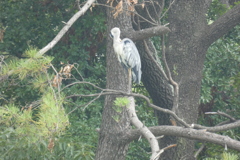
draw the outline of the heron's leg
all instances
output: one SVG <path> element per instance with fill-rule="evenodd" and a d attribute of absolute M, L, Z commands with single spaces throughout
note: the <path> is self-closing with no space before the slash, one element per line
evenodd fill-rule
<path fill-rule="evenodd" d="M 128 93 L 131 93 L 131 89 L 132 79 L 132 74 L 131 76 L 132 72 L 131 74 L 131 68 L 128 68 Z"/>

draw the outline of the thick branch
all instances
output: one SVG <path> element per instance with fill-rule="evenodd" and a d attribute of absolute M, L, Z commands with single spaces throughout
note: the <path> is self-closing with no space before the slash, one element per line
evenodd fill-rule
<path fill-rule="evenodd" d="M 152 154 L 150 160 L 153 160 L 157 158 L 155 157 L 159 157 L 158 152 L 160 151 L 158 142 L 156 138 L 148 128 L 139 120 L 135 110 L 135 104 L 134 99 L 133 97 L 129 97 L 130 103 L 127 107 L 127 111 L 129 115 L 131 122 L 141 133 L 148 141 L 151 147 Z"/>
<path fill-rule="evenodd" d="M 235 128 L 240 127 L 240 120 L 234 122 L 227 124 L 226 124 L 219 126 L 210 127 L 202 126 L 198 124 L 194 124 L 193 127 L 193 128 L 198 129 L 205 129 L 210 132 L 216 132 L 223 131 Z"/>
<path fill-rule="evenodd" d="M 182 137 L 186 138 L 191 139 L 209 142 L 220 145 L 225 147 L 225 145 L 229 148 L 233 149 L 237 151 L 240 151 L 240 141 L 235 140 L 230 138 L 226 136 L 219 135 L 214 133 L 207 132 L 203 130 L 197 130 L 190 128 L 186 128 L 175 126 L 158 126 L 154 127 L 151 127 L 149 128 L 152 133 L 156 136 L 162 135 L 166 135 Z M 130 141 L 137 139 L 141 136 L 141 133 L 137 130 L 132 130 L 125 138 L 129 140 Z"/>
<path fill-rule="evenodd" d="M 123 37 L 127 37 L 133 40 L 133 41 L 137 41 L 146 39 L 154 36 L 158 36 L 163 35 L 171 31 L 170 30 L 168 27 L 164 26 L 155 26 L 157 27 L 153 27 L 145 29 L 138 31 L 132 31 L 124 32 L 122 33 Z"/>
<path fill-rule="evenodd" d="M 240 23 L 240 12 L 239 14 L 240 8 L 240 4 L 238 4 L 226 13 L 219 18 L 208 27 L 204 30 L 206 31 L 205 33 L 207 34 L 202 35 L 202 42 L 204 43 L 208 43 L 205 45 L 210 45 L 215 41 L 221 37 L 225 34 L 229 32 L 229 28 L 233 28 L 234 27 Z"/>

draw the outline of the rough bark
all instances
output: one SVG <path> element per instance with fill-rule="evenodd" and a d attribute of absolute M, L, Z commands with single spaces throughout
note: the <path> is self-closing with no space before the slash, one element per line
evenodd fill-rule
<path fill-rule="evenodd" d="M 169 20 L 171 32 L 169 33 L 168 40 L 168 49 L 166 54 L 168 63 L 172 73 L 173 78 L 179 85 L 179 105 L 176 111 L 177 115 L 188 123 L 196 123 L 198 115 L 198 109 L 200 94 L 202 74 L 203 65 L 207 48 L 199 44 L 198 37 L 198 33 L 207 25 L 206 20 L 205 14 L 209 5 L 201 1 L 191 1 L 183 0 L 181 1 L 176 1 L 172 6 L 169 12 Z M 194 151 L 194 141 L 182 138 L 170 138 L 163 140 L 163 145 L 166 145 L 172 141 L 178 144 L 177 147 L 171 149 L 165 152 L 164 159 L 171 159 L 175 160 L 180 159 L 195 159 L 193 155 Z"/>
<path fill-rule="evenodd" d="M 206 18 L 207 10 L 210 4 L 210 1 L 194 1 L 182 0 L 180 1 L 176 1 L 170 9 L 169 14 L 170 32 L 168 38 L 167 61 L 170 67 L 174 79 L 179 83 L 180 87 L 179 107 L 177 110 L 177 114 L 187 122 L 190 123 L 196 123 L 198 114 L 197 111 L 200 94 L 203 64 L 205 59 L 205 55 L 208 47 L 215 41 L 229 31 L 229 27 L 232 28 L 240 23 L 240 16 L 239 12 L 240 6 L 238 5 L 233 8 L 211 25 L 207 25 Z M 144 47 L 143 42 L 138 45 L 141 54 L 143 70 L 143 82 L 150 95 L 153 100 L 154 104 L 164 108 L 172 108 L 172 93 L 167 81 L 158 69 L 156 64 L 152 62 Z M 161 140 L 162 147 L 174 142 L 178 141 L 178 147 L 171 149 L 165 154 L 163 159 L 179 159 L 183 157 L 187 159 L 192 159 L 194 150 L 194 142 L 183 139 L 177 139 L 165 136 L 165 138 Z M 160 112 L 156 112 L 158 117 L 159 124 L 169 124 L 169 116 Z M 151 42 L 147 40 L 148 47 L 153 54 L 155 50 Z"/>
<path fill-rule="evenodd" d="M 95 160 L 124 160 L 125 158 L 128 147 L 128 142 L 122 141 L 122 137 L 127 133 L 129 129 L 130 121 L 125 109 L 122 114 L 116 113 L 113 108 L 113 102 L 117 96 L 106 96 L 105 101 L 104 108 L 102 116 L 101 128 L 99 136 L 98 146 Z M 106 65 L 107 73 L 107 84 L 106 88 L 111 89 L 120 90 L 128 92 L 128 77 L 126 72 L 123 68 L 118 61 L 116 56 L 114 53 L 112 45 L 112 40 L 109 36 L 107 39 L 107 50 L 106 57 L 107 67 Z M 110 33 L 110 30 L 114 27 L 118 27 L 124 29 L 131 28 L 131 17 L 125 13 L 120 14 L 115 20 L 113 17 L 113 13 L 111 9 L 107 9 L 107 32 Z M 120 121 L 118 122 L 113 119 L 114 116 L 120 116 Z"/>

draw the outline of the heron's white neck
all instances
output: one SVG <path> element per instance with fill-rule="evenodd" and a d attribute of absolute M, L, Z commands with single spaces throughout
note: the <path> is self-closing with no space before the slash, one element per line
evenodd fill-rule
<path fill-rule="evenodd" d="M 114 40 L 113 38 L 114 42 L 115 43 L 120 43 L 121 41 L 120 36 L 114 36 Z"/>

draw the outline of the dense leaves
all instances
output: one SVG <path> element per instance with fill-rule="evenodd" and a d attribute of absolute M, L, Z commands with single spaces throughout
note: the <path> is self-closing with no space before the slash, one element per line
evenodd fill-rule
<path fill-rule="evenodd" d="M 200 114 L 201 115 L 200 122 L 206 125 L 212 126 L 216 125 L 221 122 L 228 120 L 228 119 L 222 116 L 216 115 L 202 115 L 206 112 L 213 112 L 222 111 L 228 114 L 237 119 L 239 118 L 239 104 L 240 106 L 239 95 L 240 97 L 238 86 L 239 88 L 239 74 L 240 56 L 239 47 L 240 43 L 239 38 L 239 25 L 227 35 L 215 42 L 209 49 L 206 58 L 202 83 L 201 104 L 199 108 Z M 205 155 L 211 155 L 217 156 L 217 152 L 218 153 L 223 151 L 221 147 L 214 145 L 206 145 Z M 233 130 L 227 131 L 222 133 L 223 135 L 227 135 L 235 139 L 240 140 L 240 133 L 238 128 Z"/>
<path fill-rule="evenodd" d="M 62 79 L 62 87 L 75 81 L 81 80 L 90 81 L 100 86 L 105 86 L 105 65 L 104 58 L 105 50 L 103 45 L 104 41 L 105 20 L 104 15 L 97 10 L 93 9 L 93 12 L 89 12 L 75 23 L 68 32 L 55 47 L 47 54 L 53 57 L 36 57 L 37 48 L 41 48 L 51 41 L 64 25 L 67 20 L 78 10 L 81 2 L 72 1 L 44 0 L 25 0 L 17 1 L 5 0 L 0 2 L 0 30 L 4 32 L 3 36 L 0 41 L 0 54 L 4 56 L 1 62 L 1 77 L 3 77 L 11 72 L 11 76 L 6 76 L 4 81 L 1 82 L 1 96 L 0 103 L 2 107 L 1 118 L 1 138 L 1 159 L 93 159 L 97 142 L 97 133 L 95 129 L 100 125 L 101 112 L 103 104 L 103 99 L 90 104 L 84 111 L 83 107 L 90 99 L 76 98 L 78 97 L 66 99 L 61 95 L 84 94 L 95 92 L 93 87 L 84 85 L 81 86 L 77 85 L 64 89 L 59 97 L 58 89 L 50 86 L 54 75 L 62 69 L 60 68 L 70 64 L 74 65 L 71 71 L 71 77 Z M 52 101 L 49 92 L 45 94 L 46 88 L 53 89 L 55 95 Z M 30 136 L 33 132 L 39 139 L 34 141 Z M 64 135 L 59 134 L 62 123 L 64 128 Z M 60 98 L 57 103 L 53 101 L 57 96 Z M 10 110 L 16 111 L 18 114 L 10 114 Z M 6 106 L 11 103 L 16 107 Z M 59 106 L 58 110 L 51 106 Z M 48 130 L 53 134 L 49 135 Z M 20 122 L 20 126 L 15 128 Z M 75 112 L 71 112 L 74 108 Z"/>

